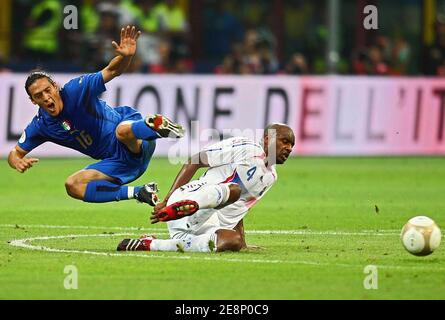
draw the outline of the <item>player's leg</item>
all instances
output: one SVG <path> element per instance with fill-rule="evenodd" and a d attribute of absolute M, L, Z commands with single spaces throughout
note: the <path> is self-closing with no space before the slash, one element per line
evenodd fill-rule
<path fill-rule="evenodd" d="M 65 183 L 65 187 L 68 195 L 76 199 L 83 200 L 86 192 L 87 185 L 92 181 L 102 181 L 112 184 L 115 178 L 108 176 L 103 173 L 96 170 L 88 169 L 90 170 L 81 170 L 73 174 L 66 179 Z"/>
<path fill-rule="evenodd" d="M 159 239 L 149 236 L 142 237 L 139 239 L 124 239 L 118 244 L 117 251 L 168 251 L 191 252 L 217 252 L 230 251 L 239 252 L 243 247 L 243 240 L 240 234 L 233 230 L 220 229 L 212 232 L 199 235 L 189 235 L 184 238 L 166 239 L 168 240 Z"/>
<path fill-rule="evenodd" d="M 239 252 L 244 246 L 244 241 L 240 234 L 234 230 L 222 229 L 219 227 L 214 227 L 207 230 L 207 232 L 197 235 L 186 237 L 184 239 L 158 240 L 151 244 L 150 251 L 173 251 L 165 249 L 172 249 L 173 241 L 177 241 L 176 245 L 177 251 L 186 252 L 217 252 L 230 251 Z"/>
<path fill-rule="evenodd" d="M 150 115 L 145 117 L 144 121 L 146 125 L 151 129 L 155 131 L 158 136 L 164 138 L 168 137 L 173 138 L 180 138 L 184 136 L 185 130 L 180 124 L 175 123 L 168 118 L 159 114 L 154 115 Z M 139 128 L 137 124 L 136 127 L 133 127 L 133 131 L 137 131 Z"/>
<path fill-rule="evenodd" d="M 136 154 L 140 152 L 141 140 L 153 140 L 166 137 L 179 138 L 183 137 L 184 133 L 184 130 L 182 126 L 173 122 L 165 116 L 159 115 L 151 115 L 144 119 L 133 121 L 122 121 L 117 127 L 115 132 L 118 140 L 126 145 L 131 152 Z"/>
<path fill-rule="evenodd" d="M 154 214 L 151 218 L 152 223 L 156 223 L 160 221 L 167 221 L 179 219 L 186 216 L 189 216 L 201 209 L 209 209 L 213 208 L 217 209 L 222 208 L 235 202 L 240 198 L 241 192 L 240 185 L 233 183 L 209 184 L 199 185 L 199 181 L 190 183 L 177 190 L 177 191 L 182 193 L 180 199 L 172 196 L 165 208 Z"/>
<path fill-rule="evenodd" d="M 217 237 L 216 246 L 216 251 L 220 252 L 227 251 L 233 251 L 237 252 L 241 250 L 245 245 L 244 240 L 240 233 L 234 230 L 220 229 L 216 231 L 216 239 Z"/>
<path fill-rule="evenodd" d="M 175 219 L 167 223 L 171 239 L 166 240 L 158 239 L 151 237 L 143 237 L 139 239 L 125 239 L 118 244 L 117 251 L 173 251 L 196 252 L 233 251 L 239 251 L 243 246 L 244 240 L 239 232 L 232 230 L 222 229 L 217 215 L 218 211 L 212 208 L 224 206 L 234 202 L 239 199 L 241 191 L 238 185 L 234 184 L 230 185 L 226 184 L 220 185 L 203 185 L 196 181 L 192 182 L 176 190 L 171 196 L 168 203 L 170 205 L 177 203 L 186 199 L 194 199 L 207 208 L 200 208 L 196 213 L 179 219 Z M 222 188 L 226 188 L 227 194 L 223 195 Z"/>
<path fill-rule="evenodd" d="M 141 202 L 154 206 L 157 200 L 157 186 L 155 183 L 151 183 L 141 186 L 128 186 L 117 183 L 116 179 L 109 176 L 99 171 L 92 169 L 88 169 L 86 170 L 81 170 L 68 177 L 65 183 L 67 193 L 72 197 L 87 202 L 100 203 L 132 199 L 136 199 Z"/>
<path fill-rule="evenodd" d="M 182 240 L 176 244 L 180 251 L 203 252 L 208 252 L 239 251 L 246 246 L 244 238 L 244 232 L 237 226 L 233 229 L 228 229 L 221 226 L 220 215 L 222 211 L 213 209 L 203 209 L 191 216 L 186 217 L 182 219 L 171 221 L 167 223 L 171 239 L 177 239 Z M 165 248 L 169 243 L 157 243 L 152 247 L 153 251 Z"/>
<path fill-rule="evenodd" d="M 131 153 L 135 154 L 139 154 L 141 152 L 142 140 L 136 137 L 132 130 L 132 126 L 134 122 L 130 121 L 122 121 L 117 127 L 115 131 L 116 137 L 119 141 L 125 145 Z M 157 139 L 157 135 L 153 132 L 151 140 Z"/>
<path fill-rule="evenodd" d="M 117 247 L 117 251 L 166 251 L 189 252 L 215 252 L 216 234 L 214 233 L 211 235 L 190 236 L 184 239 L 157 239 L 152 236 L 147 236 L 136 239 L 125 239 L 120 242 Z"/>
<path fill-rule="evenodd" d="M 96 203 L 126 200 L 134 198 L 139 201 L 154 206 L 157 199 L 157 185 L 154 183 L 136 186 L 125 185 L 135 180 L 145 172 L 155 149 L 156 141 L 143 141 L 140 154 L 137 155 L 129 153 L 127 149 L 123 147 L 123 144 L 117 142 L 116 153 L 113 158 L 106 159 L 90 165 L 69 177 L 66 182 L 66 186 L 68 194 L 75 198 L 90 202 Z"/>
<path fill-rule="evenodd" d="M 183 239 L 157 240 L 151 243 L 150 248 L 151 251 L 169 251 L 192 252 L 217 252 L 230 251 L 239 252 L 243 247 L 243 240 L 240 234 L 234 230 L 222 229 L 214 230 L 217 228 L 214 228 L 206 233 L 187 237 Z M 177 250 L 173 250 L 175 246 Z"/>

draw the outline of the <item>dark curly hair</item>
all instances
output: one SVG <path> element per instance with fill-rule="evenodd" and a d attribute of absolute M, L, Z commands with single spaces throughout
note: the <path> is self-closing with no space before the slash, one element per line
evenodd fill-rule
<path fill-rule="evenodd" d="M 29 87 L 37 80 L 43 78 L 47 78 L 49 82 L 53 85 L 57 84 L 55 82 L 49 74 L 42 70 L 34 70 L 36 71 L 32 71 L 30 75 L 28 76 L 26 81 L 25 84 L 25 89 L 28 95 L 31 96 L 31 95 L 29 91 Z"/>

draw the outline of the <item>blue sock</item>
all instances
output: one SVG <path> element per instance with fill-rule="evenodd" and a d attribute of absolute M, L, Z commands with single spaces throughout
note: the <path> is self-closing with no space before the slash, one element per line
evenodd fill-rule
<path fill-rule="evenodd" d="M 100 203 L 132 199 L 137 192 L 141 189 L 141 186 L 132 187 L 119 185 L 105 180 L 96 180 L 88 183 L 87 186 L 83 201 L 85 202 Z"/>
<path fill-rule="evenodd" d="M 145 120 L 141 119 L 143 120 L 139 120 L 132 123 L 132 128 L 131 126 L 132 131 L 136 138 L 144 140 L 154 140 L 159 138 L 159 135 L 145 123 Z"/>

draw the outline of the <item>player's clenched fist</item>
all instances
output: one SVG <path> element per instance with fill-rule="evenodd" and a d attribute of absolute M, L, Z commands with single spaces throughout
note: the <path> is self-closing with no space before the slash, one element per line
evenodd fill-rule
<path fill-rule="evenodd" d="M 38 162 L 39 160 L 36 158 L 24 158 L 20 159 L 17 159 L 15 165 L 16 170 L 21 173 L 23 173 L 27 170 L 33 166 L 33 164 Z"/>

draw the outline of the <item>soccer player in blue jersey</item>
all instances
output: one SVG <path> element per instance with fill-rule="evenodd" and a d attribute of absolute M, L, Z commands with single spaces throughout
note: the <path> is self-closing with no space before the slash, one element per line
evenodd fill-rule
<path fill-rule="evenodd" d="M 26 81 L 25 88 L 33 104 L 40 106 L 38 113 L 28 125 L 17 144 L 9 154 L 8 162 L 11 167 L 22 173 L 32 167 L 39 159 L 25 157 L 30 151 L 47 141 L 71 148 L 100 161 L 90 165 L 67 178 L 65 185 L 67 193 L 73 198 L 95 203 L 134 199 L 154 206 L 157 199 L 157 183 L 151 183 L 141 186 L 125 186 L 144 174 L 155 149 L 156 139 L 166 137 L 181 138 L 184 134 L 184 128 L 161 115 L 155 115 L 144 117 L 134 109 L 127 106 L 112 108 L 97 97 L 106 90 L 105 84 L 123 73 L 130 64 L 136 51 L 136 45 L 140 32 L 134 26 L 121 29 L 121 43 L 112 42 L 117 56 L 100 72 L 85 75 L 71 80 L 60 89 L 50 76 L 43 72 L 33 72 Z"/>

